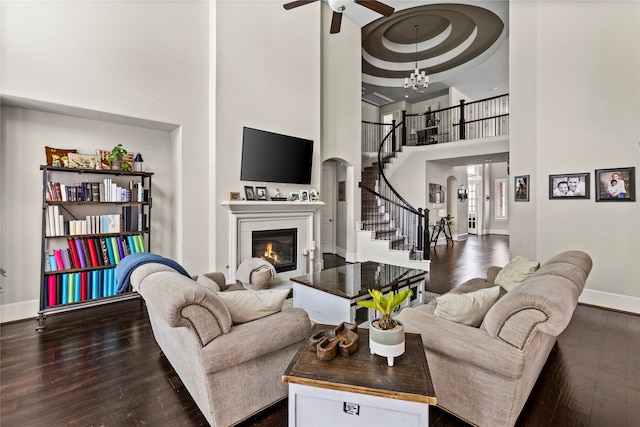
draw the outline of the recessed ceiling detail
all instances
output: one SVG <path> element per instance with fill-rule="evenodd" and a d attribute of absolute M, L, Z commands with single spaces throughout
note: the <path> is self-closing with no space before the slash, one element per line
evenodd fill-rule
<path fill-rule="evenodd" d="M 506 26 L 500 17 L 491 11 L 474 5 L 441 3 L 421 6 L 397 11 L 389 17 L 378 19 L 362 27 L 362 83 L 378 90 L 383 87 L 403 88 L 405 79 L 415 68 L 417 62 L 418 68 L 425 71 L 430 80 L 429 92 L 439 89 L 437 83 L 460 74 L 467 72 L 493 55 L 506 39 Z M 416 44 L 416 25 L 418 27 Z"/>

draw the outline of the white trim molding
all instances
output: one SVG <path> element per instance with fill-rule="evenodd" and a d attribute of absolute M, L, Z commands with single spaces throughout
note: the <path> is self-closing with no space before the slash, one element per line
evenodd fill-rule
<path fill-rule="evenodd" d="M 229 275 L 230 283 L 234 283 L 236 270 L 242 260 L 251 257 L 251 232 L 255 230 L 265 230 L 294 227 L 298 229 L 297 256 L 297 270 L 278 274 L 281 279 L 307 274 L 305 251 L 309 256 L 311 251 L 317 251 L 318 243 L 314 237 L 314 215 L 317 210 L 324 206 L 324 202 L 306 202 L 300 201 L 292 202 L 254 201 L 223 201 L 222 206 L 230 212 L 229 251 Z"/>
<path fill-rule="evenodd" d="M 584 289 L 579 299 L 580 303 L 616 310 L 638 314 L 640 314 L 640 298 L 636 297 L 617 294 L 593 290 Z"/>

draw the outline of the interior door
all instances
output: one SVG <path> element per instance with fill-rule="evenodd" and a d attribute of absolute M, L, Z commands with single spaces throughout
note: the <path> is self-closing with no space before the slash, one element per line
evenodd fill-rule
<path fill-rule="evenodd" d="M 321 199 L 326 204 L 320 209 L 321 219 L 321 231 L 320 248 L 322 253 L 335 253 L 335 237 L 336 223 L 335 218 L 337 201 L 335 189 L 337 185 L 336 174 L 336 167 L 335 162 L 324 162 L 322 169 L 322 188 Z"/>
<path fill-rule="evenodd" d="M 477 177 L 469 177 L 468 182 L 469 187 L 468 192 L 468 234 L 478 234 L 478 225 L 479 207 L 483 205 L 480 202 L 478 192 L 480 181 Z"/>

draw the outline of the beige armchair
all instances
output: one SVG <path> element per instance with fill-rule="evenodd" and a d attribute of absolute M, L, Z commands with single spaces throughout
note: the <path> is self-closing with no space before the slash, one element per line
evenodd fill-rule
<path fill-rule="evenodd" d="M 588 254 L 578 251 L 568 251 L 553 257 L 523 282 L 508 292 L 502 290 L 500 298 L 488 310 L 480 327 L 467 326 L 435 315 L 436 301 L 422 306 L 403 309 L 396 318 L 404 323 L 405 331 L 421 334 L 439 406 L 467 422 L 480 426 L 497 427 L 514 425 L 559 335 L 569 323 L 592 266 L 592 261 Z M 495 286 L 494 281 L 499 268 L 491 267 L 487 279 L 473 279 L 455 288 L 452 293 L 465 293 Z"/>
<path fill-rule="evenodd" d="M 133 289 L 139 292 L 146 304 L 154 336 L 158 344 L 211 426 L 227 426 L 238 423 L 287 396 L 287 386 L 280 378 L 302 343 L 308 336 L 311 326 L 307 313 L 300 309 L 289 309 L 245 323 L 234 325 L 229 311 L 219 297 L 214 292 L 168 266 L 156 263 L 146 263 L 134 269 L 130 279 Z M 220 273 L 206 275 L 225 289 L 224 276 Z"/>

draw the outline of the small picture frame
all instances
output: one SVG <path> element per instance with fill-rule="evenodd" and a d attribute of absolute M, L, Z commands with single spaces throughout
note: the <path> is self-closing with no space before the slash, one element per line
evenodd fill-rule
<path fill-rule="evenodd" d="M 566 174 L 549 175 L 549 199 L 590 199 L 590 173 L 564 173 Z"/>
<path fill-rule="evenodd" d="M 265 187 L 256 187 L 256 200 L 262 201 L 266 201 L 267 199 L 267 188 Z"/>
<path fill-rule="evenodd" d="M 244 188 L 245 196 L 246 200 L 255 200 L 254 186 L 244 186 Z"/>
<path fill-rule="evenodd" d="M 300 190 L 299 195 L 300 193 L 300 200 L 303 201 L 309 201 L 309 190 Z"/>
<path fill-rule="evenodd" d="M 520 176 L 515 176 L 514 181 L 515 195 L 515 199 L 513 199 L 517 202 L 529 202 L 529 185 L 530 179 L 529 175 L 522 175 Z"/>
<path fill-rule="evenodd" d="M 319 194 L 316 189 L 312 189 L 310 190 L 309 191 L 309 201 L 313 201 L 312 202 L 320 200 L 319 199 Z"/>
<path fill-rule="evenodd" d="M 635 167 L 622 167 L 624 168 L 600 169 L 595 170 L 596 202 L 614 202 L 635 201 Z"/>
<path fill-rule="evenodd" d="M 101 157 L 98 155 L 93 155 L 74 153 L 70 152 L 67 156 L 68 156 L 68 167 L 72 168 L 87 169 L 101 169 L 102 162 L 101 161 Z"/>
<path fill-rule="evenodd" d="M 300 196 L 298 192 L 290 192 L 290 200 L 293 201 L 299 201 Z"/>
<path fill-rule="evenodd" d="M 229 195 L 229 200 L 234 201 L 239 201 L 240 199 L 240 193 L 238 192 L 230 192 Z"/>

